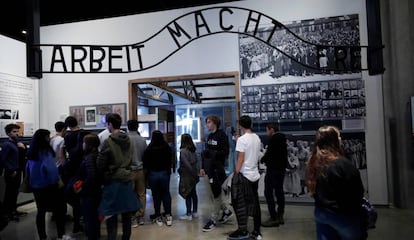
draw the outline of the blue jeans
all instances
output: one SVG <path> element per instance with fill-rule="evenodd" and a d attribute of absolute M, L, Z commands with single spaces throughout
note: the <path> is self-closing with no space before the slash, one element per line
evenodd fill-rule
<path fill-rule="evenodd" d="M 161 204 L 162 202 L 165 213 L 171 215 L 171 206 L 170 183 L 170 175 L 168 171 L 150 171 L 148 175 L 149 186 L 150 186 L 152 192 L 155 214 L 156 218 L 161 215 Z"/>
<path fill-rule="evenodd" d="M 363 239 L 361 228 L 361 220 L 359 216 L 350 216 L 339 213 L 336 213 L 319 207 L 315 207 L 314 214 L 316 223 L 317 239 L 320 240 L 336 240 L 334 239 L 343 240 L 358 240 Z"/>

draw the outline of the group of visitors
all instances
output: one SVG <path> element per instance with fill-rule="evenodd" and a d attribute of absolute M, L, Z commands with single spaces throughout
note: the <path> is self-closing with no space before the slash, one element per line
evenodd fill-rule
<path fill-rule="evenodd" d="M 18 141 L 19 125 L 8 124 L 5 129 L 10 139 L 2 145 L 1 164 L 5 168 L 6 192 L 4 203 L 5 212 L 10 219 L 17 218 L 25 214 L 16 211 L 16 201 L 21 179 L 22 172 L 26 172 L 29 185 L 34 195 L 37 208 L 36 223 L 39 239 L 48 239 L 45 224 L 45 212 L 52 212 L 56 226 L 58 240 L 65 236 L 65 222 L 67 218 L 67 203 L 72 207 L 73 221 L 73 233 L 84 232 L 89 240 L 100 239 L 101 233 L 101 222 L 105 220 L 108 240 L 117 239 L 118 214 L 122 220 L 122 239 L 130 239 L 132 227 L 145 224 L 146 188 L 151 188 L 155 212 L 149 217 L 158 225 L 172 226 L 173 220 L 171 208 L 170 179 L 174 156 L 161 131 L 153 131 L 148 147 L 144 138 L 139 135 L 137 119 L 127 121 L 128 132 L 121 130 L 122 119 L 117 113 L 111 113 L 106 116 L 107 129 L 98 135 L 79 128 L 76 118 L 69 116 L 66 120 L 55 124 L 56 135 L 51 138 L 49 130 L 39 129 L 34 133 L 28 152 Z M 277 124 L 271 123 L 267 125 L 266 132 L 268 136 L 267 147 L 263 149 L 260 137 L 253 131 L 252 119 L 248 116 L 241 116 L 239 120 L 241 135 L 236 138 L 237 160 L 233 174 L 227 176 L 225 170 L 225 160 L 229 153 L 229 144 L 227 135 L 220 129 L 221 121 L 217 115 L 206 116 L 205 123 L 210 133 L 206 140 L 206 146 L 199 161 L 191 134 L 182 134 L 181 141 L 178 173 L 180 174 L 179 193 L 185 200 L 186 213 L 178 218 L 189 221 L 199 216 L 196 186 L 200 178 L 206 176 L 211 203 L 210 216 L 202 230 L 208 232 L 231 219 L 234 211 L 237 221 L 237 229 L 228 235 L 228 239 L 263 239 L 260 227 L 276 227 L 285 223 L 284 217 L 285 205 L 283 182 L 288 164 L 287 140 L 285 135 L 279 131 Z M 309 192 L 315 199 L 315 216 L 318 239 L 363 239 L 365 235 L 361 214 L 361 203 L 364 191 L 358 170 L 354 166 L 344 155 L 339 131 L 336 127 L 324 126 L 318 130 L 315 143 L 306 167 L 307 184 Z M 258 189 L 260 175 L 259 162 L 266 164 L 265 188 L 264 192 L 270 217 L 262 223 Z M 224 198 L 223 183 L 231 177 L 231 196 L 232 210 Z M 253 216 L 253 230 L 248 232 L 248 216 Z M 80 223 L 82 217 L 84 226 Z"/>
<path fill-rule="evenodd" d="M 263 239 L 259 227 L 275 227 L 284 224 L 285 198 L 284 200 L 283 182 L 289 165 L 286 136 L 279 132 L 278 125 L 271 123 L 267 125 L 266 132 L 269 138 L 266 149 L 262 150 L 260 137 L 252 131 L 252 119 L 248 116 L 240 116 L 239 123 L 242 135 L 236 139 L 237 164 L 231 182 L 231 192 L 232 206 L 236 216 L 238 226 L 237 230 L 229 234 L 228 239 Z M 315 142 L 306 167 L 307 183 L 310 194 L 315 198 L 315 215 L 317 239 L 367 239 L 367 230 L 362 207 L 364 190 L 359 171 L 355 167 L 349 159 L 345 158 L 339 129 L 333 126 L 323 126 L 318 129 Z M 214 209 L 211 219 L 204 227 L 202 231 L 210 231 L 216 227 L 216 210 L 221 208 L 222 217 L 219 221 L 226 222 L 233 213 L 220 201 L 218 186 L 225 177 L 223 156 L 228 153 L 225 133 L 218 129 L 220 125 L 220 119 L 214 116 L 207 116 L 206 121 L 207 127 L 211 132 L 207 139 L 207 150 L 203 154 L 203 165 L 200 174 L 204 175 L 206 171 L 211 188 Z M 270 217 L 262 223 L 258 194 L 258 186 L 260 175 L 258 165 L 260 161 L 266 165 L 265 188 L 264 192 Z M 249 233 L 247 225 L 249 215 L 253 218 L 253 230 Z M 274 199 L 276 195 L 277 209 Z"/>

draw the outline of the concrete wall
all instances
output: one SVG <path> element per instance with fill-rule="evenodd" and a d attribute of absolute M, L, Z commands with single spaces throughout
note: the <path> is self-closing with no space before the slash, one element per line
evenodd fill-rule
<path fill-rule="evenodd" d="M 414 38 L 414 16 L 412 13 L 414 10 L 414 2 L 409 0 L 394 1 L 388 0 L 381 0 L 381 14 L 383 42 L 385 46 L 384 55 L 384 63 L 386 70 L 383 77 L 384 108 L 386 136 L 388 175 L 390 190 L 390 199 L 392 203 L 399 207 L 410 208 L 414 208 L 414 171 L 413 136 L 411 135 L 410 96 L 414 96 L 414 48 L 413 44 Z"/>

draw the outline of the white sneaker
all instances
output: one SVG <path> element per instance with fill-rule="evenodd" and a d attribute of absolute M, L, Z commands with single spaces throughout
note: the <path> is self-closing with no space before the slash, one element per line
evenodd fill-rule
<path fill-rule="evenodd" d="M 163 221 L 161 217 L 157 217 L 155 220 L 155 224 L 156 222 L 158 226 L 162 226 L 163 225 Z"/>
<path fill-rule="evenodd" d="M 186 214 L 179 217 L 180 220 L 186 220 L 191 221 L 192 219 L 192 215 L 188 215 Z"/>
<path fill-rule="evenodd" d="M 171 215 L 167 215 L 166 218 L 166 222 L 167 226 L 172 226 L 173 219 Z"/>
<path fill-rule="evenodd" d="M 193 212 L 192 214 L 192 218 L 198 218 L 199 216 L 200 215 L 196 212 Z"/>
<path fill-rule="evenodd" d="M 145 220 L 144 217 L 139 217 L 138 220 L 138 224 L 140 225 L 144 225 L 145 224 Z"/>
<path fill-rule="evenodd" d="M 74 240 L 76 239 L 68 235 L 63 235 L 61 239 L 62 240 Z M 60 238 L 57 238 L 57 240 L 60 240 Z"/>
<path fill-rule="evenodd" d="M 138 227 L 138 223 L 136 218 L 133 218 L 131 221 L 131 227 L 134 228 Z"/>

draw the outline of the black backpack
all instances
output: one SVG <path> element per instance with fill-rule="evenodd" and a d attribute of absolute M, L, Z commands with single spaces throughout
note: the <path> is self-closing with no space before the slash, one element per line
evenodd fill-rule
<path fill-rule="evenodd" d="M 70 148 L 65 147 L 64 151 L 66 156 L 66 160 L 64 165 L 63 166 L 63 180 L 66 184 L 70 177 L 74 176 L 74 175 L 78 169 L 82 160 L 84 152 L 83 149 L 83 138 L 88 134 L 90 134 L 90 132 L 82 129 L 75 134 L 77 134 L 76 139 L 76 143 L 75 145 L 70 147 Z"/>

